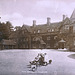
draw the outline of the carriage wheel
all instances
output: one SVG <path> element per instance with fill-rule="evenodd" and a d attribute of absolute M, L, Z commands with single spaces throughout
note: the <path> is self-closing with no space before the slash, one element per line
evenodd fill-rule
<path fill-rule="evenodd" d="M 51 64 L 52 60 L 49 60 L 49 64 Z"/>
<path fill-rule="evenodd" d="M 46 62 L 44 62 L 44 66 L 47 66 L 49 64 Z"/>
<path fill-rule="evenodd" d="M 33 66 L 32 70 L 34 73 L 37 68 L 35 67 L 34 67 Z"/>

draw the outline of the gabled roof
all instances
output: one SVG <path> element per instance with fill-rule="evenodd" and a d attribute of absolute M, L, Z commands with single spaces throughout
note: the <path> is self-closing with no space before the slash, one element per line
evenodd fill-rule
<path fill-rule="evenodd" d="M 16 31 L 12 32 L 12 33 L 9 37 L 9 39 L 14 39 L 18 36 L 17 35 Z"/>
<path fill-rule="evenodd" d="M 74 18 L 75 20 L 75 8 L 70 18 L 71 19 L 73 19 Z"/>
<path fill-rule="evenodd" d="M 64 21 L 64 26 L 66 24 L 70 24 L 70 20 L 67 16 L 66 19 Z"/>
<path fill-rule="evenodd" d="M 62 38 L 59 42 L 61 43 L 65 43 L 66 41 L 65 42 Z"/>
<path fill-rule="evenodd" d="M 42 44 L 47 44 L 42 40 L 40 40 L 41 45 Z"/>
<path fill-rule="evenodd" d="M 70 22 L 71 20 L 72 24 L 75 20 L 75 8 L 70 18 Z"/>
<path fill-rule="evenodd" d="M 31 29 L 29 25 L 25 25 L 25 24 L 21 27 L 27 30 L 29 32 L 31 32 Z"/>
<path fill-rule="evenodd" d="M 21 29 L 26 29 L 28 32 L 33 33 L 34 33 L 35 30 L 35 34 L 36 32 L 37 34 L 39 29 L 41 31 L 38 33 L 47 33 L 49 29 L 50 30 L 55 30 L 52 32 L 55 32 L 59 29 L 62 24 L 62 22 L 57 22 L 53 23 L 50 23 L 50 25 L 45 24 L 41 24 L 33 26 L 29 26 L 24 24 Z"/>
<path fill-rule="evenodd" d="M 45 33 L 49 31 L 47 30 L 53 29 L 57 29 L 61 26 L 61 22 L 55 22 L 57 23 L 52 23 L 49 25 L 45 24 L 37 25 L 33 27 L 31 27 L 32 33 L 33 31 L 38 32 L 36 31 L 40 30 L 40 33 Z"/>
<path fill-rule="evenodd" d="M 37 25 L 34 27 L 32 26 L 31 28 L 33 34 L 34 30 L 36 32 L 39 30 L 41 30 L 41 32 L 46 32 L 47 27 L 44 23 L 43 25 Z"/>

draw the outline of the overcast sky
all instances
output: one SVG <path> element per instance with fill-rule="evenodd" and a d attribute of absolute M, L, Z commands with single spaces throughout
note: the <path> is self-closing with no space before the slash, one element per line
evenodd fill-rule
<path fill-rule="evenodd" d="M 75 7 L 75 0 L 0 0 L 0 10 L 1 22 L 10 21 L 13 25 L 14 26 L 22 26 L 23 23 L 28 25 L 32 25 L 34 19 L 35 21 L 36 19 L 36 24 L 42 24 L 46 23 L 47 19 L 47 17 L 50 17 L 51 18 L 51 22 L 58 22 L 62 20 L 62 15 L 64 14 L 68 16 L 69 17 L 70 17 Z"/>

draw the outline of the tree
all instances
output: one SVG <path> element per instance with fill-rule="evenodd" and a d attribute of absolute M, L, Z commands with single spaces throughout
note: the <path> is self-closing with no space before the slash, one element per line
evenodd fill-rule
<path fill-rule="evenodd" d="M 9 34 L 14 31 L 12 24 L 8 21 L 7 20 L 6 25 L 7 29 L 9 33 Z"/>
<path fill-rule="evenodd" d="M 8 39 L 9 35 L 12 33 L 13 29 L 13 28 L 12 24 L 8 21 L 6 23 L 2 22 L 4 23 L 0 23 L 0 41 L 3 39 Z"/>

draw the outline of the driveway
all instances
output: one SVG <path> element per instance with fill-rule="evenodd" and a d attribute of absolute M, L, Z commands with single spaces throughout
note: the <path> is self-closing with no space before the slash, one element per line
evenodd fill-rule
<path fill-rule="evenodd" d="M 42 49 L 44 50 L 37 49 L 33 50 L 33 49 L 26 50 L 22 49 L 24 50 L 18 49 L 20 50 L 11 49 L 13 50 L 4 50 L 0 51 L 0 75 L 39 75 L 37 74 L 42 75 L 75 75 L 75 58 L 74 60 L 75 56 L 75 52 L 71 52 L 63 51 L 60 50 L 60 51 L 52 49 Z M 29 70 L 31 69 L 26 66 L 30 63 L 28 62 L 34 60 L 34 59 L 38 54 L 39 53 L 47 53 L 46 57 L 48 59 L 46 60 L 52 59 L 52 64 L 50 64 L 46 66 L 44 66 L 38 67 L 36 71 L 34 72 L 33 72 Z"/>

